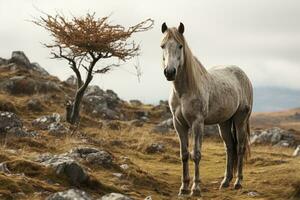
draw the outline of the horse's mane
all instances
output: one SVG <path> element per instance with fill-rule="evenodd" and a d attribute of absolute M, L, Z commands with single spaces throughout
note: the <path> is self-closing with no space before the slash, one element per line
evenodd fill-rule
<path fill-rule="evenodd" d="M 187 80 L 188 80 L 187 84 L 190 89 L 196 89 L 193 91 L 197 91 L 200 85 L 200 81 L 203 80 L 201 77 L 206 75 L 207 73 L 206 69 L 204 67 L 196 57 L 194 57 L 183 35 L 181 33 L 180 34 L 176 28 L 169 28 L 167 31 L 166 35 L 163 39 L 162 43 L 164 43 L 171 38 L 175 39 L 175 41 L 176 41 L 183 46 L 184 54 L 184 69 L 187 76 Z"/>

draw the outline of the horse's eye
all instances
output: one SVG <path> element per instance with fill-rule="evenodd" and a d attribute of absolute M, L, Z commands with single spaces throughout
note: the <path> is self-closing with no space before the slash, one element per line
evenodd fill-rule
<path fill-rule="evenodd" d="M 165 47 L 164 43 L 162 46 L 161 44 L 161 48 L 164 49 Z"/>
<path fill-rule="evenodd" d="M 179 45 L 179 47 L 181 50 L 183 46 L 181 45 Z"/>

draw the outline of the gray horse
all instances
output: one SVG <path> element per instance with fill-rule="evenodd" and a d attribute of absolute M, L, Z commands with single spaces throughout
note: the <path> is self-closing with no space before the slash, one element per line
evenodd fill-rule
<path fill-rule="evenodd" d="M 249 119 L 252 110 L 253 98 L 253 91 L 251 83 L 245 73 L 239 68 L 235 66 L 217 67 L 207 71 L 192 53 L 183 35 L 184 31 L 184 26 L 181 22 L 178 28 L 168 28 L 164 22 L 161 28 L 163 35 L 161 46 L 163 53 L 163 61 L 164 75 L 168 81 L 172 81 L 173 87 L 169 100 L 169 104 L 173 115 L 174 125 L 180 140 L 181 155 L 183 171 L 182 176 L 182 184 L 178 195 L 184 195 L 201 196 L 200 187 L 199 164 L 201 157 L 201 150 L 204 125 L 215 124 L 219 124 L 220 133 L 226 149 L 226 168 L 224 178 L 221 184 L 220 188 L 224 188 L 228 187 L 235 171 L 237 176 L 234 186 L 235 190 L 242 187 L 243 171 L 243 158 L 250 154 L 249 137 L 250 132 Z M 189 157 L 194 161 L 195 169 L 192 190 L 188 189 L 190 181 L 188 163 Z M 190 155 L 188 145 L 189 141 L 188 136 L 189 130 L 192 134 L 193 140 L 193 149 Z"/>

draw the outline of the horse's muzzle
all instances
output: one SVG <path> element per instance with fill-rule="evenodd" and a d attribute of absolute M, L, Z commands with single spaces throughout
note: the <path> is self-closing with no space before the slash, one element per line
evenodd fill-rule
<path fill-rule="evenodd" d="M 167 80 L 170 81 L 174 81 L 175 80 L 176 70 L 175 68 L 165 68 L 164 70 L 164 74 Z"/>

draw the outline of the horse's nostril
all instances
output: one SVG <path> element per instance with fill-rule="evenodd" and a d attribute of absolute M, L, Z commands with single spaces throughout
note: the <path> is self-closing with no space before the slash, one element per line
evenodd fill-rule
<path fill-rule="evenodd" d="M 167 76 L 167 69 L 164 69 L 164 75 Z"/>

